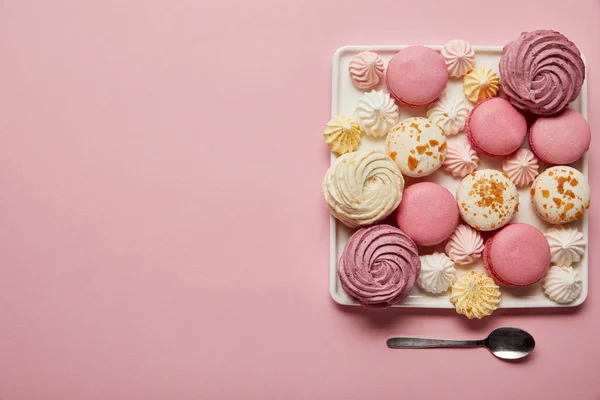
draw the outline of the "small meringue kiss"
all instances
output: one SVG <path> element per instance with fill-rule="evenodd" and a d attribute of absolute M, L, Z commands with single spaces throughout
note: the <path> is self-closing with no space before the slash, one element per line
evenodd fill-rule
<path fill-rule="evenodd" d="M 463 140 L 458 140 L 448 143 L 446 157 L 443 163 L 443 168 L 454 176 L 462 178 L 476 170 L 478 166 L 479 159 L 475 151 L 471 147 L 469 143 Z"/>
<path fill-rule="evenodd" d="M 521 147 L 517 152 L 505 157 L 502 165 L 502 169 L 515 184 L 517 186 L 521 187 L 530 185 L 535 179 L 539 173 L 538 170 L 539 169 L 538 160 L 534 154 L 529 150 Z"/>
<path fill-rule="evenodd" d="M 454 77 L 461 77 L 474 67 L 475 63 L 475 53 L 471 45 L 466 40 L 456 39 L 447 43 L 441 50 L 441 54 L 447 66 L 449 76 Z"/>

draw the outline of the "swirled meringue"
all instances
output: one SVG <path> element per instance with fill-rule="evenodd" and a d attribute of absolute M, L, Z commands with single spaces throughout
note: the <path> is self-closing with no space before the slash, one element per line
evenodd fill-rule
<path fill-rule="evenodd" d="M 404 187 L 404 179 L 396 163 L 388 156 L 380 152 L 373 150 L 371 151 L 359 151 L 345 154 L 339 157 L 327 171 L 322 186 L 325 200 L 332 215 L 346 225 L 353 228 L 373 224 L 382 220 L 396 209 L 401 200 Z"/>
<path fill-rule="evenodd" d="M 455 277 L 456 269 L 454 268 L 454 264 L 444 253 L 434 253 L 434 254 L 422 256 L 420 257 L 421 265 L 421 272 L 417 284 L 425 291 L 436 294 L 448 290 Z"/>
<path fill-rule="evenodd" d="M 332 151 L 338 154 L 343 154 L 357 150 L 361 140 L 361 136 L 363 132 L 357 122 L 345 116 L 336 116 L 327 123 L 324 135 L 326 143 L 329 145 Z"/>
<path fill-rule="evenodd" d="M 475 68 L 466 74 L 463 79 L 463 90 L 466 97 L 473 103 L 477 103 L 489 98 L 496 96 L 500 88 L 500 77 L 489 68 Z"/>
<path fill-rule="evenodd" d="M 450 302 L 455 305 L 457 313 L 464 315 L 471 319 L 475 318 L 480 319 L 491 314 L 498 308 L 501 298 L 501 294 L 499 286 L 493 280 L 484 273 L 479 273 L 471 271 L 457 278 L 452 287 Z"/>
<path fill-rule="evenodd" d="M 549 30 L 539 30 L 531 32 L 523 32 L 518 39 L 506 45 L 499 65 L 505 93 L 515 107 L 528 110 L 539 115 L 548 115 L 557 113 L 578 97 L 585 78 L 585 67 L 578 48 L 561 33 Z"/>
<path fill-rule="evenodd" d="M 469 114 L 469 110 L 462 99 L 451 99 L 445 92 L 440 98 L 427 112 L 427 117 L 443 129 L 445 136 L 450 136 L 455 135 L 464 130 L 466 121 Z"/>
<path fill-rule="evenodd" d="M 378 225 L 360 229 L 350 237 L 342 254 L 338 266 L 338 274 L 342 287 L 350 296 L 363 305 L 370 308 L 385 308 L 402 301 L 409 293 L 418 278 L 421 267 L 417 246 L 409 237 L 398 228 L 388 225 Z"/>
<path fill-rule="evenodd" d="M 517 186 L 521 187 L 530 185 L 535 179 L 539 173 L 538 170 L 539 169 L 538 160 L 534 154 L 529 149 L 521 148 L 516 152 L 505 157 L 502 165 L 502 169 L 515 184 Z"/>
<path fill-rule="evenodd" d="M 443 168 L 454 176 L 462 178 L 476 170 L 478 166 L 479 159 L 476 153 L 467 141 L 456 141 L 449 143 L 447 147 L 446 158 L 443 163 Z"/>
<path fill-rule="evenodd" d="M 381 137 L 387 134 L 390 130 L 399 121 L 399 111 L 398 107 L 388 94 L 381 91 L 376 91 L 372 91 L 364 94 L 359 100 L 355 112 L 358 118 L 360 125 L 367 134 L 374 137 Z"/>
<path fill-rule="evenodd" d="M 456 39 L 447 43 L 441 50 L 441 54 L 445 62 L 448 69 L 449 76 L 454 77 L 461 77 L 474 67 L 475 63 L 475 53 L 471 45 L 467 41 L 460 39 Z"/>
<path fill-rule="evenodd" d="M 586 242 L 583 233 L 579 232 L 577 228 L 566 225 L 564 226 L 556 226 L 547 230 L 545 235 L 549 243 L 551 251 L 552 263 L 561 266 L 569 266 L 580 261 L 581 257 L 585 252 Z"/>
<path fill-rule="evenodd" d="M 552 266 L 547 273 L 542 282 L 543 290 L 550 299 L 558 303 L 565 304 L 573 301 L 580 296 L 583 286 L 582 280 L 579 274 L 572 267 L 566 266 Z"/>
<path fill-rule="evenodd" d="M 355 56 L 350 62 L 349 67 L 349 71 L 352 81 L 357 88 L 361 90 L 369 90 L 374 88 L 382 81 L 384 73 L 384 67 L 383 62 L 378 54 L 370 51 L 363 51 Z"/>
<path fill-rule="evenodd" d="M 445 252 L 454 263 L 464 265 L 472 263 L 481 257 L 484 247 L 484 242 L 479 232 L 467 225 L 462 224 L 458 226 L 449 239 L 445 247 Z"/>

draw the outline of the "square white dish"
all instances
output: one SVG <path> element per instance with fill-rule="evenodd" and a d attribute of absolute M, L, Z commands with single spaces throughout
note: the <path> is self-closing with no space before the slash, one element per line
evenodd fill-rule
<path fill-rule="evenodd" d="M 353 85 L 348 72 L 349 63 L 353 56 L 362 51 L 368 50 L 378 53 L 386 66 L 392 56 L 408 45 L 388 46 L 379 46 L 343 46 L 336 51 L 333 58 L 332 81 L 332 101 L 331 116 L 344 115 L 354 118 L 354 109 L 359 99 L 364 93 Z M 565 305 L 558 304 L 550 300 L 543 292 L 540 282 L 528 287 L 520 288 L 501 286 L 502 296 L 500 308 L 527 308 L 570 307 L 579 305 L 586 300 L 588 292 L 588 247 L 580 261 L 572 266 L 579 273 L 583 281 L 583 289 L 581 295 L 572 303 Z M 342 305 L 358 305 L 342 290 L 337 273 L 337 263 L 348 239 L 355 230 L 347 227 L 331 216 L 330 221 L 330 293 L 334 301 Z M 430 308 L 453 308 L 447 292 L 438 295 L 434 295 L 421 290 L 416 285 L 404 302 L 393 307 Z M 546 223 L 538 217 L 532 207 L 529 187 L 519 189 L 520 204 L 519 211 L 512 222 L 524 222 L 537 227 L 544 232 L 552 225 Z M 502 47 L 489 47 L 473 46 L 476 56 L 476 66 L 491 68 L 494 72 L 499 73 L 499 61 L 502 55 Z M 438 183 L 454 194 L 459 183 L 459 179 L 441 169 L 430 176 L 422 179 Z M 587 120 L 587 78 L 579 96 L 569 107 L 579 111 Z M 376 139 L 363 135 L 359 149 L 379 149 L 385 151 L 385 137 Z M 450 78 L 446 91 L 450 97 L 460 96 L 464 98 L 462 91 L 462 79 Z M 479 155 L 480 160 L 479 169 L 492 168 L 501 170 L 502 158 L 492 158 Z M 426 109 L 415 109 L 400 107 L 400 120 L 415 116 L 425 117 Z M 485 271 L 481 258 L 476 263 L 465 266 L 456 266 L 458 276 L 470 270 Z M 588 243 L 588 218 L 586 213 L 582 219 L 571 224 L 581 231 Z M 588 175 L 587 153 L 582 159 L 570 165 Z M 420 254 L 430 254 L 435 251 L 444 252 L 443 245 L 431 248 L 419 248 Z M 448 137 L 448 141 L 459 140 L 467 140 L 464 132 L 459 135 Z M 375 89 L 388 92 L 384 82 Z M 540 162 L 540 173 L 548 166 Z M 439 51 L 442 46 L 427 46 Z M 417 180 L 406 178 L 407 185 Z M 331 162 L 335 162 L 336 156 L 332 154 Z M 471 109 L 474 105 L 465 99 Z M 526 140 L 523 146 L 528 146 Z"/>

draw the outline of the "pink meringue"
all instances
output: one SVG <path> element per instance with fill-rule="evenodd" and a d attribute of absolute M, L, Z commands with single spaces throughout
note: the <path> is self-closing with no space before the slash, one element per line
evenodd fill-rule
<path fill-rule="evenodd" d="M 447 66 L 449 76 L 454 77 L 461 77 L 474 67 L 475 63 L 475 53 L 471 45 L 467 41 L 460 39 L 456 39 L 447 43 L 441 50 L 441 54 Z"/>
<path fill-rule="evenodd" d="M 384 73 L 384 66 L 382 60 L 378 54 L 370 51 L 363 51 L 355 56 L 351 61 L 349 65 L 349 70 L 350 76 L 354 84 L 358 89 L 366 91 L 375 88 L 382 81 Z"/>
<path fill-rule="evenodd" d="M 557 113 L 578 97 L 585 79 L 586 69 L 579 50 L 574 43 L 559 32 L 548 30 L 538 30 L 531 32 L 523 32 L 518 39 L 505 46 L 499 65 L 502 82 L 503 90 L 515 107 L 528 110 L 537 115 L 549 115 Z"/>
<path fill-rule="evenodd" d="M 505 157 L 502 167 L 503 170 L 508 176 L 517 186 L 521 187 L 530 185 L 535 179 L 539 173 L 538 170 L 539 169 L 538 160 L 534 154 L 529 149 L 522 148 L 511 155 Z"/>
<path fill-rule="evenodd" d="M 476 153 L 466 141 L 455 141 L 451 143 L 448 143 L 446 157 L 443 163 L 443 168 L 454 176 L 462 178 L 476 170 L 478 166 L 479 159 Z"/>
<path fill-rule="evenodd" d="M 472 263 L 476 260 L 480 258 L 484 249 L 484 242 L 479 232 L 467 225 L 462 224 L 458 226 L 449 239 L 445 247 L 445 251 L 449 258 L 457 264 L 463 265 Z"/>

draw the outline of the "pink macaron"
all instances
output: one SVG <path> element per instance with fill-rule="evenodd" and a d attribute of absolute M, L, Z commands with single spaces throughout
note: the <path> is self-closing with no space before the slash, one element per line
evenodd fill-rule
<path fill-rule="evenodd" d="M 438 52 L 423 46 L 410 46 L 396 53 L 389 62 L 386 71 L 386 83 L 391 96 L 400 104 L 410 107 L 424 107 L 433 103 L 438 99 L 446 87 L 448 80 L 448 71 L 443 58 Z"/>
<path fill-rule="evenodd" d="M 485 268 L 497 283 L 509 286 L 527 286 L 537 282 L 546 274 L 551 262 L 551 252 L 547 239 L 541 231 L 533 226 L 522 223 L 515 223 L 507 226 L 486 241 L 483 254 Z"/>
<path fill-rule="evenodd" d="M 495 97 L 481 102 L 472 109 L 467 119 L 466 128 L 467 136 L 472 147 L 479 153 L 487 156 L 496 157 L 509 155 L 519 149 L 525 138 L 527 133 L 527 123 L 525 117 L 507 100 L 503 98 Z"/>
<path fill-rule="evenodd" d="M 589 125 L 583 116 L 575 110 L 567 109 L 560 113 L 552 116 L 538 118 L 531 127 L 529 139 L 532 151 L 537 155 L 539 159 L 549 164 L 560 165 L 570 164 L 580 159 L 589 148 L 591 140 L 591 130 Z"/>
<path fill-rule="evenodd" d="M 410 185 L 404 190 L 403 197 L 396 214 L 396 220 L 398 227 L 406 233 L 419 246 L 431 246 L 439 244 L 448 238 L 454 231 L 458 224 L 459 218 L 459 210 L 453 195 L 446 188 L 431 182 L 421 182 Z"/>

